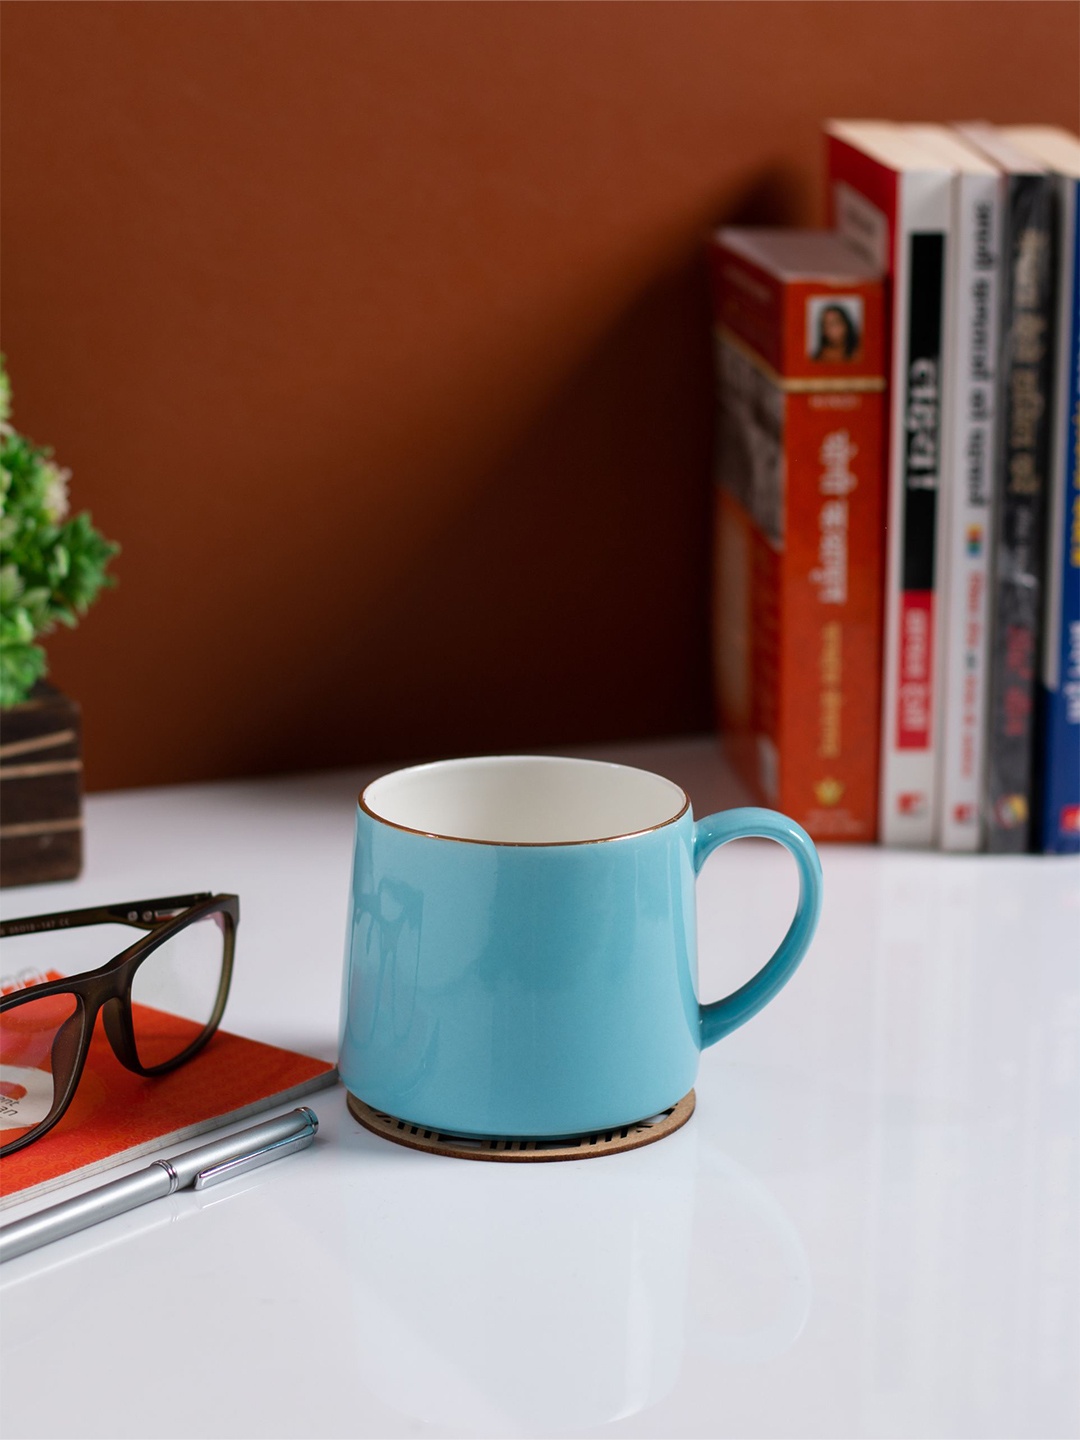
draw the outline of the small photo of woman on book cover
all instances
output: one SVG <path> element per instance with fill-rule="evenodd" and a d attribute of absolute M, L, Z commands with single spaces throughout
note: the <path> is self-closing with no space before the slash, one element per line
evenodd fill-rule
<path fill-rule="evenodd" d="M 863 302 L 860 296 L 820 296 L 807 299 L 807 357 L 815 361 L 830 363 L 852 362 L 860 358 L 862 346 L 863 316 Z"/>

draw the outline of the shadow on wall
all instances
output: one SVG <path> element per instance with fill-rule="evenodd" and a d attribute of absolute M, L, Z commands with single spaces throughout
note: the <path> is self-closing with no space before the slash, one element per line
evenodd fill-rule
<path fill-rule="evenodd" d="M 610 272 L 569 277 L 545 311 L 519 315 L 515 326 L 486 333 L 463 362 L 439 354 L 376 419 L 363 409 L 363 431 L 348 423 L 349 389 L 316 396 L 323 424 L 291 432 L 287 413 L 273 445 L 250 454 L 251 420 L 236 424 L 235 452 L 191 457 L 222 475 L 212 507 L 171 514 L 167 535 L 143 535 L 120 557 L 120 587 L 78 636 L 56 635 L 49 646 L 57 680 L 85 702 L 90 686 L 79 670 L 109 657 L 112 713 L 86 705 L 88 787 L 95 789 L 701 731 L 711 725 L 708 606 L 711 527 L 712 361 L 704 238 L 715 223 L 790 223 L 806 214 L 797 171 L 762 171 L 680 218 L 636 253 L 600 257 Z M 151 615 L 157 657 L 134 672 L 125 663 L 133 605 Z M 189 654 L 197 635 L 198 661 L 178 672 L 166 657 Z M 176 559 L 198 555 L 196 571 Z M 229 407 L 228 376 L 219 403 Z"/>
<path fill-rule="evenodd" d="M 377 589 L 366 574 L 364 528 L 331 523 L 319 534 L 321 595 L 308 596 L 320 618 L 317 635 L 285 645 L 280 630 L 250 636 L 248 662 L 254 671 L 270 669 L 275 652 L 289 655 L 284 685 L 269 697 L 259 733 L 226 718 L 214 740 L 213 771 L 220 774 L 260 774 L 307 765 L 334 766 L 639 738 L 709 729 L 712 723 L 708 604 L 711 546 L 712 375 L 710 306 L 702 243 L 713 224 L 792 224 L 806 211 L 795 171 L 762 172 L 694 218 L 636 295 L 565 374 L 537 396 L 514 432 L 494 436 L 483 465 L 447 430 L 445 468 L 459 473 L 441 489 L 439 511 L 415 516 L 415 527 L 379 556 Z M 487 377 L 476 373 L 464 409 L 475 412 Z M 517 342 L 511 337 L 504 363 L 512 365 Z M 184 765 L 179 752 L 168 759 L 170 772 Z M 497 359 L 489 381 L 499 387 Z"/>

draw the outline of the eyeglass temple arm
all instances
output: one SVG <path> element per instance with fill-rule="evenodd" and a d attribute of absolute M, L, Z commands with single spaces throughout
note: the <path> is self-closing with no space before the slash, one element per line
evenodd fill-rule
<path fill-rule="evenodd" d="M 194 894 L 159 898 L 29 917 L 0 922 L 0 938 L 32 934 L 104 923 L 119 923 L 131 925 L 144 930 L 150 930 L 163 921 L 196 904 L 212 898 L 214 892 L 201 892 Z"/>

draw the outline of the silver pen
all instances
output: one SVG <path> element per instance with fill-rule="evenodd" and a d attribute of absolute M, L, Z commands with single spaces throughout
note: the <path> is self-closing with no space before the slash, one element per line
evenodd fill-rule
<path fill-rule="evenodd" d="M 164 1160 L 158 1159 L 143 1169 L 0 1228 L 0 1264 L 36 1248 L 189 1186 L 197 1191 L 242 1174 L 310 1145 L 318 1129 L 318 1118 L 309 1107 L 301 1107 L 276 1118 Z"/>

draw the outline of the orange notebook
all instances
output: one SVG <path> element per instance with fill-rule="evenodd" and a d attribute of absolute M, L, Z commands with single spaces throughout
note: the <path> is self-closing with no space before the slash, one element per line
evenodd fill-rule
<path fill-rule="evenodd" d="M 97 1026 L 77 1091 L 63 1119 L 42 1138 L 0 1162 L 0 1209 L 265 1110 L 335 1083 L 338 1073 L 332 1064 L 219 1030 L 196 1058 L 167 1075 L 146 1079 L 127 1070 L 116 1059 L 101 1028 Z M 144 1027 L 152 1017 L 155 1029 L 197 1033 L 199 1027 L 178 1017 L 145 1009 Z"/>

